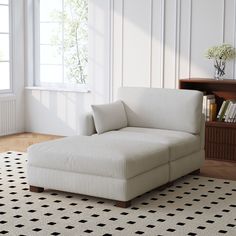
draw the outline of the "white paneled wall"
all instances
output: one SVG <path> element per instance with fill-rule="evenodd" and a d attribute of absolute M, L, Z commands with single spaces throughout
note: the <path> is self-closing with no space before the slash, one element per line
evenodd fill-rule
<path fill-rule="evenodd" d="M 211 61 L 203 57 L 204 53 L 208 47 L 225 42 L 236 46 L 236 0 L 89 0 L 89 46 L 89 71 L 91 86 L 91 94 L 84 94 L 64 93 L 60 92 L 27 90 L 25 98 L 26 102 L 26 131 L 67 135 L 74 135 L 81 132 L 79 117 L 89 110 L 91 103 L 104 103 L 115 99 L 117 90 L 120 86 L 135 86 L 177 88 L 179 78 L 200 77 L 212 77 L 214 68 Z M 236 69 L 235 62 L 229 62 L 226 69 L 228 78 L 235 78 Z"/>
<path fill-rule="evenodd" d="M 112 53 L 113 63 L 112 62 L 113 80 L 112 86 L 113 98 L 116 94 L 117 88 L 121 86 L 135 86 L 154 87 L 177 88 L 179 78 L 199 77 L 206 78 L 212 77 L 213 73 L 213 68 L 212 61 L 205 58 L 203 53 L 211 46 L 223 43 L 229 43 L 236 46 L 236 0 L 111 0 L 114 4 L 113 8 L 112 35 L 114 49 Z M 227 62 L 227 78 L 235 78 L 236 68 L 235 61 Z"/>
<path fill-rule="evenodd" d="M 149 86 L 150 82 L 150 69 L 151 59 L 150 55 L 151 43 L 152 26 L 151 22 L 152 8 L 151 0 L 131 0 L 127 1 L 124 1 L 124 5 L 123 7 L 124 11 L 123 16 L 123 58 L 122 56 L 123 63 L 123 86 L 132 86 L 134 83 L 138 86 Z M 137 10 L 134 11 L 134 5 Z M 140 16 L 140 12 L 142 12 L 142 16 Z M 138 71 L 137 68 L 141 68 Z"/>

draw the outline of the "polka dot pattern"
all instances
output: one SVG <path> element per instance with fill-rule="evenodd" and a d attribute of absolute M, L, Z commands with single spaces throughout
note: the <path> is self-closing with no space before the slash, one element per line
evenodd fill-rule
<path fill-rule="evenodd" d="M 196 176 L 187 176 L 179 180 L 172 186 L 161 191 L 155 190 L 149 192 L 133 200 L 130 208 L 124 209 L 115 207 L 113 201 L 75 194 L 62 192 L 51 190 L 46 190 L 42 193 L 35 193 L 29 192 L 27 181 L 26 165 L 27 161 L 27 154 L 15 152 L 0 153 L 0 235 L 90 235 L 99 236 L 122 235 L 197 235 L 236 235 L 236 182 Z"/>

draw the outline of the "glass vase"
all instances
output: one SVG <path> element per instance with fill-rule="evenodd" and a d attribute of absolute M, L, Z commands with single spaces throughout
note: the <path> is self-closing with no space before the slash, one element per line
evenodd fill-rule
<path fill-rule="evenodd" d="M 214 78 L 217 80 L 224 79 L 225 71 L 226 61 L 222 60 L 215 60 L 214 65 L 215 71 Z"/>

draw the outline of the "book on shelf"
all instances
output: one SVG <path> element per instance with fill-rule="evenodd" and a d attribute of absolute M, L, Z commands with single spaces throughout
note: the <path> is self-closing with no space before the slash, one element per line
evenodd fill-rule
<path fill-rule="evenodd" d="M 236 102 L 235 104 L 234 102 L 233 107 L 230 118 L 229 117 L 229 122 L 232 123 L 236 121 L 234 121 L 236 114 Z"/>
<path fill-rule="evenodd" d="M 222 104 L 217 116 L 217 120 L 220 121 L 227 122 L 229 123 L 236 122 L 236 100 L 224 100 Z"/>
<path fill-rule="evenodd" d="M 218 121 L 223 121 L 224 116 L 229 105 L 229 102 L 231 101 L 227 100 L 223 102 L 221 106 L 220 110 L 217 116 Z"/>
<path fill-rule="evenodd" d="M 230 122 L 232 114 L 234 107 L 233 109 L 234 105 L 232 101 L 230 101 L 228 107 L 224 116 L 224 121 L 226 122 Z"/>
<path fill-rule="evenodd" d="M 234 105 L 234 111 L 230 122 L 236 122 L 236 102 Z"/>
<path fill-rule="evenodd" d="M 232 105 L 231 103 L 230 111 L 229 111 L 227 119 L 226 118 L 225 122 L 229 122 L 230 123 L 234 122 L 234 120 L 236 112 L 236 101 L 233 101 Z"/>
<path fill-rule="evenodd" d="M 211 104 L 215 104 L 216 100 L 215 99 L 215 95 L 211 94 L 209 95 L 204 95 L 203 98 L 203 112 L 205 115 L 205 117 L 206 121 L 210 121 L 210 119 L 212 116 L 210 106 L 211 108 Z"/>
<path fill-rule="evenodd" d="M 223 110 L 225 109 L 226 103 L 228 101 L 224 100 L 221 106 L 217 116 L 217 120 L 220 121 L 221 121 L 223 117 L 222 113 L 223 115 Z"/>

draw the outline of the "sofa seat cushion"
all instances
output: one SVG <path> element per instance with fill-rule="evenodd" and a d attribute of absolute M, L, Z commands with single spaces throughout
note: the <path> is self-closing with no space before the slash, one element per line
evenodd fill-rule
<path fill-rule="evenodd" d="M 200 150 L 200 136 L 191 134 L 186 132 L 159 129 L 145 128 L 131 127 L 127 127 L 117 131 L 108 132 L 101 135 L 109 137 L 113 139 L 119 139 L 123 140 L 127 142 L 131 141 L 136 142 L 156 143 L 157 145 L 164 144 L 168 146 L 170 155 L 170 161 L 175 160 L 195 152 Z"/>
<path fill-rule="evenodd" d="M 169 155 L 168 148 L 165 144 L 157 145 L 153 142 L 146 142 L 142 140 L 129 140 L 129 142 L 118 138 L 111 139 L 109 136 L 97 135 L 88 137 L 86 136 L 77 136 L 60 139 L 32 145 L 28 150 L 28 165 L 44 168 L 62 170 L 66 171 L 110 177 L 124 179 L 128 179 L 162 165 L 168 163 Z"/>

